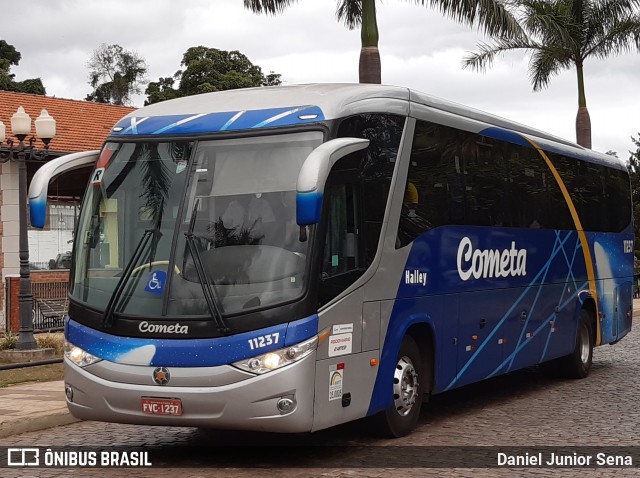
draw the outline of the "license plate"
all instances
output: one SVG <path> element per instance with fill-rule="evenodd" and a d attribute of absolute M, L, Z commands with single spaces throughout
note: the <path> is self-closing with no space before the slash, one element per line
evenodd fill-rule
<path fill-rule="evenodd" d="M 177 399 L 168 399 L 146 398 L 143 397 L 141 404 L 143 413 L 155 415 L 182 415 L 182 407 L 181 400 Z"/>

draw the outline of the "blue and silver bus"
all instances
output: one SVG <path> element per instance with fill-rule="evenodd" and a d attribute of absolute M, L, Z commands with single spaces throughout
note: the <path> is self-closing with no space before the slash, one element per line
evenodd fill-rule
<path fill-rule="evenodd" d="M 375 85 L 334 84 L 275 87 L 218 92 L 157 103 L 130 113 L 114 126 L 102 150 L 64 156 L 43 166 L 31 183 L 30 194 L 31 221 L 43 225 L 48 182 L 68 170 L 93 166 L 75 234 L 66 325 L 65 382 L 69 410 L 77 418 L 125 423 L 307 433 L 371 415 L 385 434 L 402 437 L 413 429 L 429 396 L 536 364 L 571 377 L 584 378 L 589 372 L 594 347 L 619 341 L 632 329 L 633 234 L 629 175 L 622 161 L 504 119 L 405 88 Z"/>

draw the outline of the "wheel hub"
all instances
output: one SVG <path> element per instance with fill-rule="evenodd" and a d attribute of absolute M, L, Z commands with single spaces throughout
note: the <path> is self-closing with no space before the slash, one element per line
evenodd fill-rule
<path fill-rule="evenodd" d="M 587 365 L 589 358 L 590 347 L 589 340 L 589 330 L 584 326 L 580 328 L 580 358 L 582 363 Z"/>
<path fill-rule="evenodd" d="M 399 415 L 404 416 L 408 415 L 418 397 L 419 384 L 418 379 L 418 375 L 412 362 L 408 357 L 404 356 L 397 363 L 394 375 L 394 384 L 393 388 L 394 396 L 394 405 Z"/>

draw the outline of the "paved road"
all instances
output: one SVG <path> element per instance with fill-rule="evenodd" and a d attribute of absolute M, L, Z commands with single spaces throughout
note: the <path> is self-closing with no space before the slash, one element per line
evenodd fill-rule
<path fill-rule="evenodd" d="M 204 432 L 191 428 L 144 427 L 86 422 L 16 436 L 0 440 L 0 446 L 52 446 L 75 445 L 150 447 L 166 455 L 166 469 L 48 469 L 16 470 L 0 469 L 2 477 L 107 476 L 199 477 L 206 476 L 222 476 L 233 478 L 276 474 L 283 478 L 302 476 L 376 477 L 407 476 L 550 476 L 554 469 L 488 469 L 370 468 L 396 456 L 407 461 L 418 454 L 443 452 L 420 447 L 447 446 L 579 446 L 640 446 L 640 410 L 637 405 L 640 394 L 640 327 L 636 318 L 635 330 L 619 344 L 595 349 L 593 370 L 588 379 L 565 381 L 545 376 L 536 369 L 522 371 L 435 397 L 422 414 L 419 427 L 411 436 L 396 440 L 372 438 L 369 423 L 355 423 L 310 435 L 292 436 L 220 432 Z M 184 454 L 175 447 L 205 445 L 210 459 L 206 466 L 180 469 L 174 468 L 185 462 Z M 561 476 L 638 476 L 640 469 L 564 469 Z M 236 451 L 221 450 L 215 446 L 255 444 L 261 448 Z M 319 445 L 340 446 L 321 450 L 316 447 L 297 449 L 291 445 Z M 272 455 L 264 451 L 264 444 L 279 446 Z M 342 449 L 345 444 L 357 447 Z"/>

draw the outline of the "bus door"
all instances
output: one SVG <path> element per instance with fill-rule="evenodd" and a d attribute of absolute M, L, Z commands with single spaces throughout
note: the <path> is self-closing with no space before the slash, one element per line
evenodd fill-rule
<path fill-rule="evenodd" d="M 614 334 L 617 339 L 625 335 L 631 328 L 633 307 L 632 303 L 633 291 L 633 283 L 629 281 L 620 285 L 616 288 L 614 293 L 615 301 L 615 317 Z"/>
<path fill-rule="evenodd" d="M 352 284 L 363 272 L 360 262 L 360 228 L 359 224 L 360 198 L 359 189 L 357 181 L 357 171 L 348 169 L 334 172 L 329 176 L 325 189 L 326 228 L 324 250 L 322 264 L 320 292 L 320 303 L 325 304 L 338 295 Z"/>

